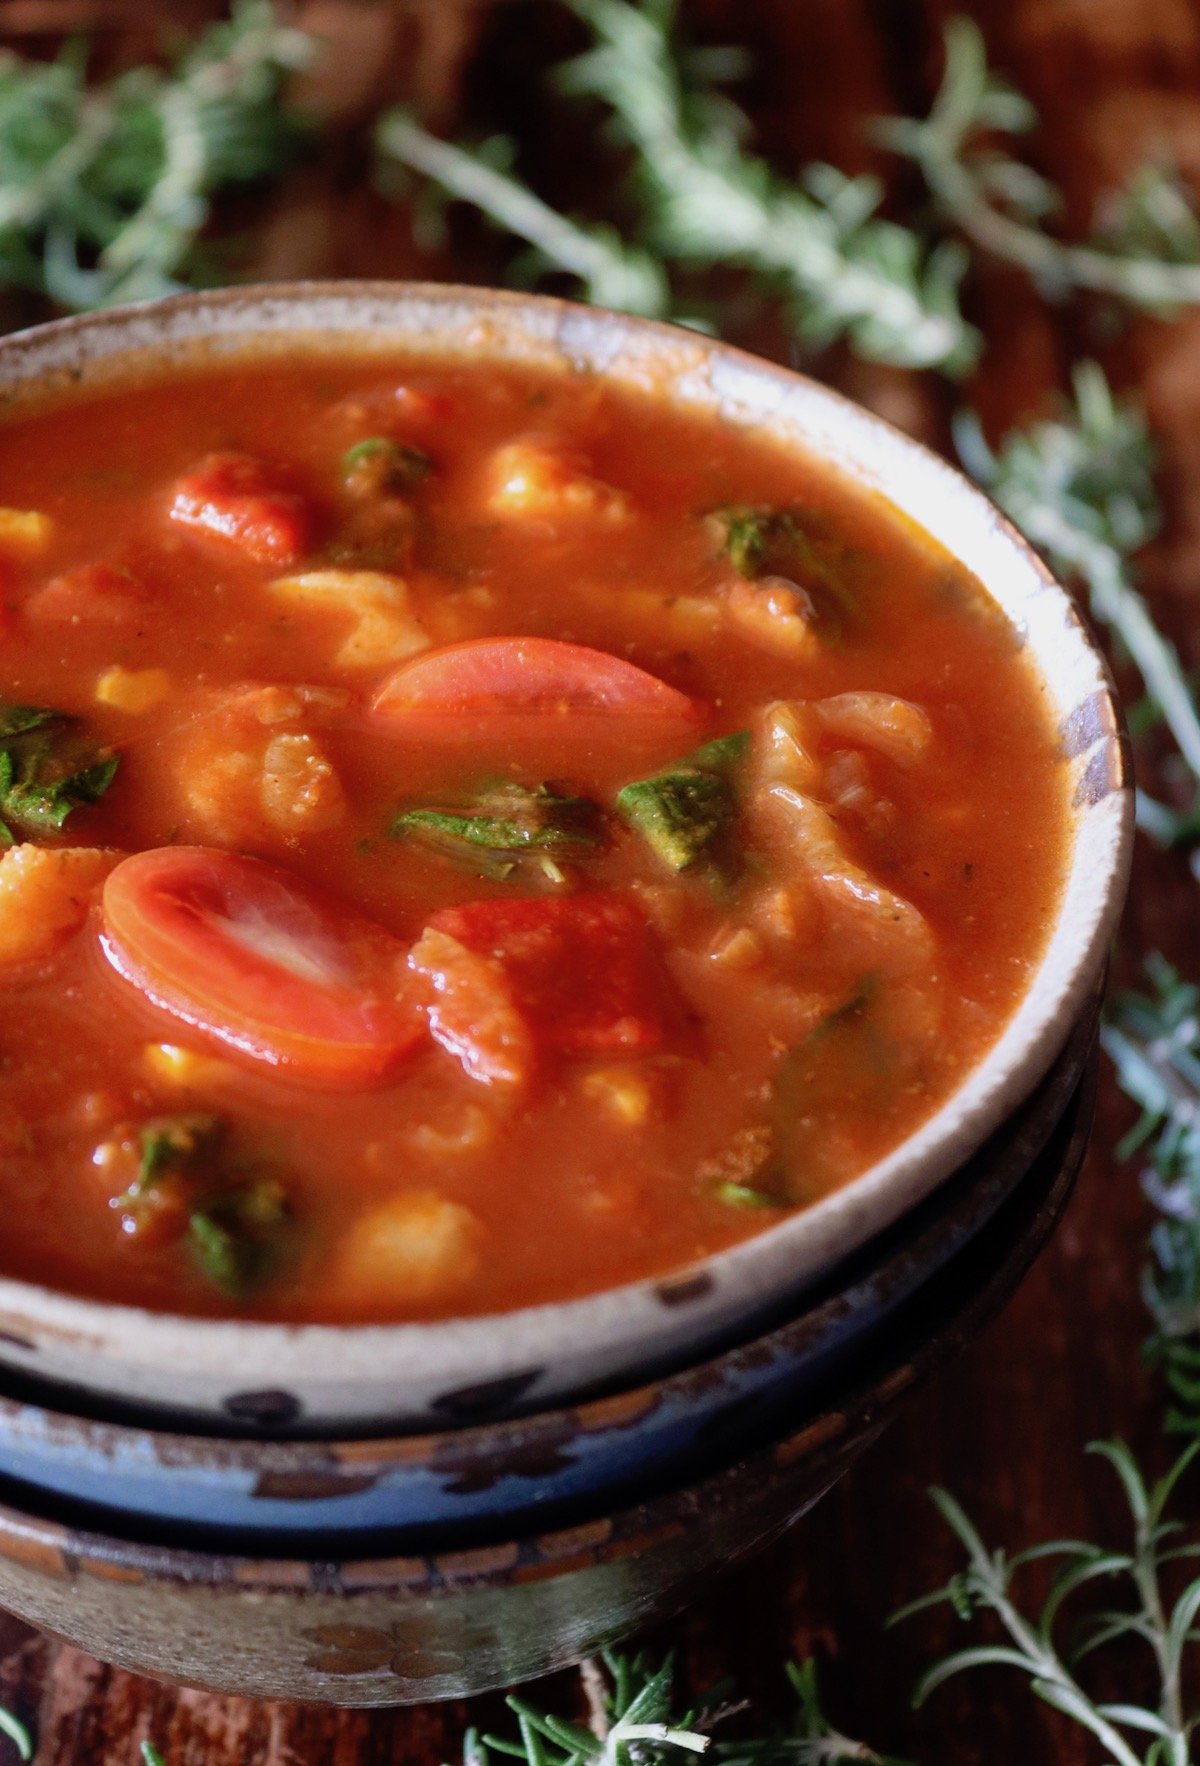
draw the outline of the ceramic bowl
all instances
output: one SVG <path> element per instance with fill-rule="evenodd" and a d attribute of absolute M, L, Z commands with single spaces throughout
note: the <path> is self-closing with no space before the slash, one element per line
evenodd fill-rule
<path fill-rule="evenodd" d="M 1095 1063 L 1083 1091 L 1033 1167 L 987 1227 L 896 1316 L 886 1342 L 848 1368 L 836 1395 L 779 1428 L 769 1443 L 682 1486 L 492 1537 L 484 1543 L 352 1551 L 327 1547 L 318 1558 L 272 1556 L 270 1537 L 199 1550 L 189 1530 L 161 1528 L 139 1540 L 55 1514 L 0 1487 L 0 1606 L 104 1659 L 139 1672 L 237 1695 L 361 1705 L 402 1704 L 466 1696 L 547 1673 L 613 1643 L 632 1628 L 674 1612 L 719 1571 L 767 1545 L 824 1493 L 910 1394 L 987 1322 L 1015 1288 L 1061 1214 L 1086 1146 L 1094 1097 Z"/>
<path fill-rule="evenodd" d="M 146 1426 L 144 1420 L 72 1413 L 70 1395 L 32 1387 L 0 1397 L 0 1479 L 10 1488 L 71 1501 L 73 1517 L 98 1526 L 186 1525 L 193 1533 L 271 1537 L 279 1549 L 360 1550 L 370 1534 L 385 1533 L 407 1552 L 433 1538 L 440 1549 L 477 1543 L 501 1529 L 559 1524 L 633 1491 L 667 1487 L 757 1446 L 836 1389 L 849 1366 L 862 1362 L 937 1275 L 982 1233 L 1036 1163 L 1073 1131 L 1082 1072 L 1095 1042 L 1095 1001 L 1052 1070 L 1031 1098 L 948 1184 L 839 1269 L 794 1319 L 724 1354 L 635 1388 L 575 1406 L 487 1422 L 450 1417 L 438 1434 L 343 1440 L 229 1438 Z"/>
<path fill-rule="evenodd" d="M 943 1107 L 895 1150 L 856 1180 L 749 1241 L 673 1273 L 572 1301 L 438 1323 L 344 1328 L 183 1319 L 79 1300 L 14 1280 L 0 1281 L 0 1358 L 30 1374 L 144 1402 L 183 1406 L 219 1417 L 271 1414 L 306 1426 L 427 1425 L 481 1391 L 512 1404 L 542 1408 L 656 1365 L 693 1360 L 756 1325 L 942 1184 L 1028 1096 L 1052 1064 L 1097 980 L 1126 889 L 1133 801 L 1116 705 L 1105 665 L 1072 603 L 1031 549 L 986 499 L 939 458 L 825 387 L 688 331 L 545 299 L 449 287 L 394 284 L 321 284 L 213 292 L 72 319 L 0 340 L 0 399 L 18 413 L 24 392 L 94 386 L 128 369 L 245 351 L 351 349 L 534 364 L 551 374 L 582 368 L 819 456 L 890 502 L 979 579 L 1011 623 L 1034 668 L 1060 737 L 1069 786 L 1066 876 L 1029 989 L 992 1048 Z"/>

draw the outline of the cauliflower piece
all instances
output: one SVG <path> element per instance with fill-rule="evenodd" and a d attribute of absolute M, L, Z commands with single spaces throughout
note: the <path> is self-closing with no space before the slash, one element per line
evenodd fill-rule
<path fill-rule="evenodd" d="M 270 586 L 276 594 L 343 613 L 355 621 L 334 657 L 337 666 L 350 668 L 377 668 L 428 648 L 431 640 L 423 625 L 410 610 L 408 586 L 403 578 L 379 571 L 328 569 L 275 579 Z"/>
<path fill-rule="evenodd" d="M 130 670 L 116 664 L 99 677 L 94 693 L 97 702 L 128 713 L 137 714 L 151 709 L 169 696 L 172 683 L 168 672 L 161 668 Z"/>
<path fill-rule="evenodd" d="M 83 925 L 99 885 L 123 855 L 117 851 L 94 848 L 50 848 L 24 844 L 7 849 L 0 857 L 0 964 L 16 964 L 45 958 Z"/>
<path fill-rule="evenodd" d="M 172 756 L 175 787 L 179 795 L 179 824 L 186 837 L 221 845 L 250 847 L 325 832 L 343 818 L 346 803 L 338 773 L 323 743 L 305 719 L 324 708 L 321 698 L 308 690 L 267 686 L 206 700 L 182 732 Z"/>
<path fill-rule="evenodd" d="M 469 1286 L 479 1266 L 483 1235 L 483 1225 L 469 1209 L 431 1190 L 413 1190 L 396 1196 L 362 1214 L 351 1224 L 333 1255 L 327 1291 L 359 1308 L 379 1311 L 431 1302 Z"/>
<path fill-rule="evenodd" d="M 338 823 L 345 811 L 345 800 L 337 773 L 317 740 L 307 732 L 288 732 L 272 736 L 262 756 L 261 798 L 264 814 L 269 824 L 283 834 L 323 832 Z"/>
<path fill-rule="evenodd" d="M 551 520 L 574 517 L 599 518 L 610 522 L 626 519 L 630 512 L 629 499 L 624 493 L 592 477 L 576 462 L 546 443 L 524 440 L 504 445 L 493 454 L 488 467 L 487 507 L 497 515 L 529 516 Z"/>

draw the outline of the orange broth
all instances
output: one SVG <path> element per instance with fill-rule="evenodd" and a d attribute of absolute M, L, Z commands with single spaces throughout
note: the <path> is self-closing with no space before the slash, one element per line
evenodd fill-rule
<path fill-rule="evenodd" d="M 1041 951 L 1064 869 L 1064 764 L 1044 696 L 1011 630 L 979 585 L 880 499 L 768 439 L 575 374 L 331 354 L 224 359 L 15 411 L 0 428 L 1 699 L 70 716 L 11 739 L 39 777 L 112 752 L 120 764 L 108 787 L 48 828 L 0 811 L 17 843 L 1 857 L 0 1271 L 90 1296 L 185 1312 L 346 1321 L 481 1313 L 583 1294 L 671 1270 L 757 1232 L 851 1179 L 921 1125 L 980 1060 L 1016 1006 Z M 247 855 L 320 890 L 333 932 L 366 920 L 373 1070 L 319 1067 L 303 1002 L 309 960 L 288 945 L 298 1064 L 234 1033 L 120 949 L 144 883 L 112 856 L 174 845 Z M 618 657 L 673 692 L 592 706 L 523 687 L 526 651 L 489 693 L 418 660 L 482 637 L 544 637 Z M 712 840 L 667 853 L 615 800 L 626 785 L 669 772 L 707 743 L 745 730 L 747 739 L 684 767 L 687 803 L 720 821 Z M 259 921 L 238 928 L 250 1016 L 283 1012 L 257 985 Z M 449 916 L 431 941 L 429 918 L 466 902 L 534 902 L 525 919 Z M 401 815 L 412 810 L 483 825 L 486 847 Z M 212 965 L 200 950 L 189 986 L 207 987 Z M 444 691 L 434 727 L 412 708 Z"/>

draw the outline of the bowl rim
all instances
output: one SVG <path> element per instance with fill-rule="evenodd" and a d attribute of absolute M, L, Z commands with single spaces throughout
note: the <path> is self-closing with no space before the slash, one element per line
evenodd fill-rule
<path fill-rule="evenodd" d="M 1080 855 L 1075 837 L 1043 949 L 1020 1001 L 991 1046 L 939 1108 L 898 1146 L 847 1185 L 738 1244 L 667 1272 L 573 1298 L 495 1312 L 392 1324 L 307 1324 L 199 1317 L 88 1299 L 13 1277 L 0 1277 L 0 1357 L 33 1329 L 45 1342 L 148 1366 L 170 1365 L 182 1381 L 194 1371 L 238 1384 L 297 1384 L 316 1368 L 325 1379 L 404 1382 L 417 1372 L 448 1392 L 578 1356 L 645 1357 L 648 1343 L 713 1341 L 732 1305 L 763 1304 L 821 1272 L 839 1254 L 863 1243 L 947 1179 L 1046 1073 L 1103 965 L 1124 899 L 1132 845 L 1133 799 L 1126 734 L 1109 668 L 1073 601 L 1029 543 L 993 503 L 940 455 L 838 392 L 794 370 L 676 326 L 547 297 L 449 283 L 342 281 L 245 285 L 77 315 L 0 338 L 0 389 L 86 379 L 83 367 L 159 356 L 166 361 L 188 344 L 213 355 L 267 340 L 343 353 L 419 350 L 418 315 L 433 312 L 465 325 L 468 359 L 520 360 L 516 339 L 568 364 L 592 350 L 593 364 L 611 375 L 621 344 L 637 359 L 701 375 L 733 397 L 760 389 L 757 421 L 771 428 L 770 392 L 847 432 L 842 470 L 877 446 L 962 511 L 1026 582 L 1023 604 L 1047 603 L 1092 690 L 1076 709 L 1088 712 L 1073 758 L 1090 757 L 1100 781 L 1080 811 L 1097 819 L 1100 859 L 1087 873 L 1087 918 L 1068 925 L 1064 910 Z M 1030 998 L 1053 956 L 1062 972 L 1052 996 L 1031 1012 Z M 981 569 L 946 546 L 1016 624 Z M 893 506 L 928 533 L 920 514 L 893 498 Z M 1043 661 L 1034 661 L 1043 688 L 1051 684 Z"/>

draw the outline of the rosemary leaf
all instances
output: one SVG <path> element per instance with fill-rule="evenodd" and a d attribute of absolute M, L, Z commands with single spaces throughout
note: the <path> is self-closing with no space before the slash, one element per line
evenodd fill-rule
<path fill-rule="evenodd" d="M 951 18 L 945 30 L 945 68 L 941 86 L 926 119 L 890 118 L 876 124 L 877 138 L 918 165 L 944 220 L 974 248 L 1025 270 L 1046 297 L 1060 299 L 1081 290 L 1117 298 L 1136 308 L 1163 314 L 1200 301 L 1200 226 L 1189 196 L 1169 169 L 1153 164 L 1140 167 L 1124 191 L 1108 199 L 1093 238 L 1081 244 L 1067 243 L 1046 230 L 1045 223 L 1060 207 L 1058 193 L 1032 170 L 994 147 L 995 136 L 1025 133 L 1036 125 L 1036 114 L 1022 94 L 990 72 L 982 33 L 969 18 Z"/>
<path fill-rule="evenodd" d="M 72 46 L 51 63 L 35 63 L 6 52 L 0 58 L 0 284 L 39 292 L 67 308 L 80 309 L 172 293 L 200 272 L 198 241 L 208 218 L 210 198 L 221 188 L 275 175 L 292 157 L 301 131 L 282 103 L 285 80 L 309 55 L 309 39 L 279 23 L 268 0 L 239 0 L 228 21 L 213 25 L 189 46 L 169 71 L 140 66 L 90 89 L 83 60 Z"/>

